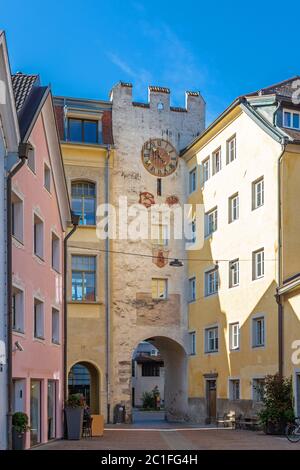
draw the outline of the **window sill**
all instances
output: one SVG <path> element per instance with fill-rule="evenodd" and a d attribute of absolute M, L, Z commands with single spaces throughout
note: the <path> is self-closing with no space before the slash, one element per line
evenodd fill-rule
<path fill-rule="evenodd" d="M 36 337 L 34 336 L 33 340 L 39 342 L 44 343 L 45 342 L 45 338 L 43 337 Z"/>
<path fill-rule="evenodd" d="M 69 305 L 70 304 L 91 305 L 100 305 L 104 304 L 103 302 L 99 301 L 93 301 L 81 300 L 83 301 L 77 300 L 68 300 Z"/>
<path fill-rule="evenodd" d="M 61 343 L 57 341 L 53 341 L 52 339 L 51 343 L 53 346 L 57 346 L 60 347 L 61 345 Z"/>
<path fill-rule="evenodd" d="M 205 353 L 203 354 L 208 355 L 215 355 L 219 353 L 219 350 L 215 350 L 217 351 L 205 351 Z"/>
<path fill-rule="evenodd" d="M 252 207 L 252 212 L 264 206 L 264 204 L 262 204 L 256 207 Z"/>
<path fill-rule="evenodd" d="M 79 224 L 77 228 L 77 229 L 84 228 L 88 229 L 92 228 L 96 228 L 96 224 Z"/>
<path fill-rule="evenodd" d="M 231 352 L 229 353 L 240 352 L 240 348 L 236 348 L 228 350 Z"/>
<path fill-rule="evenodd" d="M 12 331 L 14 335 L 19 335 L 17 336 L 24 337 L 25 335 L 25 331 L 19 330 L 13 328 Z"/>
<path fill-rule="evenodd" d="M 35 259 L 40 263 L 38 264 L 45 263 L 45 261 L 42 257 L 35 253 L 33 253 L 34 260 Z"/>
<path fill-rule="evenodd" d="M 261 345 L 252 345 L 252 349 L 256 349 L 254 350 L 259 349 L 264 349 L 265 348 L 265 344 Z"/>
<path fill-rule="evenodd" d="M 16 245 L 16 246 L 23 247 L 24 247 L 24 241 L 19 239 L 14 235 L 12 235 L 12 238 Z"/>

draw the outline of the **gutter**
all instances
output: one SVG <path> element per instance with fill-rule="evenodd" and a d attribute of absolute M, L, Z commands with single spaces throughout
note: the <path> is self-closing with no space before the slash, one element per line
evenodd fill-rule
<path fill-rule="evenodd" d="M 287 144 L 287 139 L 283 138 L 282 141 L 282 151 L 278 158 L 277 165 L 277 176 L 278 198 L 277 204 L 278 218 L 278 232 L 277 236 L 278 244 L 278 256 L 277 279 L 277 287 L 275 296 L 278 307 L 278 373 L 280 377 L 283 377 L 284 361 L 284 340 L 283 336 L 284 332 L 284 319 L 283 317 L 284 309 L 282 301 L 282 296 L 279 292 L 280 287 L 282 284 L 282 216 L 282 211 L 281 188 L 282 177 L 281 172 L 281 165 L 286 148 Z"/>
<path fill-rule="evenodd" d="M 13 390 L 12 367 L 12 335 L 13 331 L 12 316 L 12 199 L 11 195 L 12 189 L 12 179 L 26 163 L 31 145 L 28 143 L 19 143 L 18 151 L 19 161 L 15 167 L 7 174 L 7 186 L 6 190 L 7 204 L 7 364 L 8 362 L 7 371 L 7 430 L 7 437 L 8 449 L 12 450 L 12 421 L 13 409 L 12 404 Z"/>
<path fill-rule="evenodd" d="M 109 254 L 110 244 L 108 236 L 108 226 L 107 229 L 107 236 L 105 240 L 105 301 L 106 333 L 106 390 L 107 412 L 107 424 L 111 423 L 110 422 L 110 409 L 111 405 L 110 400 L 110 258 Z M 105 166 L 105 202 L 107 210 L 108 211 L 109 196 L 110 180 L 109 162 L 111 147 L 112 146 L 108 145 L 107 150 L 107 156 Z"/>
<path fill-rule="evenodd" d="M 66 401 L 68 396 L 67 381 L 67 319 L 67 276 L 68 274 L 67 269 L 68 253 L 67 248 L 68 248 L 67 244 L 69 239 L 73 234 L 76 230 L 79 224 L 80 217 L 75 215 L 72 212 L 71 216 L 71 220 L 73 227 L 68 234 L 64 237 L 64 266 L 63 285 L 64 283 L 63 291 L 64 313 L 64 336 L 63 359 L 64 377 L 63 382 L 63 390 L 64 404 Z"/>

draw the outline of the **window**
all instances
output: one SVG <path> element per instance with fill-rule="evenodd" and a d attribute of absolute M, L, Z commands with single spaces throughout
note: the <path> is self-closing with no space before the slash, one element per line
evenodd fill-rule
<path fill-rule="evenodd" d="M 95 301 L 96 297 L 95 279 L 96 277 L 96 256 L 86 256 L 72 255 L 72 301 Z"/>
<path fill-rule="evenodd" d="M 95 215 L 96 207 L 96 188 L 94 183 L 84 182 L 80 182 L 72 183 L 71 195 L 72 199 L 72 209 L 74 213 L 80 217 L 80 225 L 95 225 L 96 219 Z"/>
<path fill-rule="evenodd" d="M 205 296 L 209 296 L 214 294 L 218 292 L 219 286 L 219 279 L 218 268 L 215 268 L 211 270 L 206 272 L 205 273 Z"/>
<path fill-rule="evenodd" d="M 205 351 L 206 353 L 217 352 L 218 350 L 218 327 L 213 327 L 209 328 L 205 328 Z"/>
<path fill-rule="evenodd" d="M 142 376 L 145 377 L 159 377 L 160 375 L 160 365 L 155 363 L 142 363 Z"/>
<path fill-rule="evenodd" d="M 152 349 L 150 352 L 150 356 L 157 356 L 158 355 L 158 351 L 156 349 Z"/>
<path fill-rule="evenodd" d="M 152 280 L 152 298 L 155 299 L 166 299 L 167 297 L 167 281 L 166 279 L 154 278 Z"/>
<path fill-rule="evenodd" d="M 190 237 L 189 242 L 192 243 L 196 243 L 196 220 L 194 219 L 190 224 L 189 228 L 190 232 Z"/>
<path fill-rule="evenodd" d="M 197 278 L 193 277 L 189 279 L 189 302 L 192 302 L 196 300 L 196 279 Z"/>
<path fill-rule="evenodd" d="M 264 378 L 254 378 L 252 382 L 253 401 L 258 402 L 262 402 L 264 394 L 265 380 Z"/>
<path fill-rule="evenodd" d="M 256 209 L 264 204 L 264 178 L 262 177 L 252 183 L 252 210 Z"/>
<path fill-rule="evenodd" d="M 58 310 L 54 308 L 52 308 L 52 343 L 59 344 L 60 342 L 60 315 Z"/>
<path fill-rule="evenodd" d="M 68 118 L 68 139 L 73 142 L 97 143 L 99 143 L 98 134 L 98 121 L 92 120 L 80 119 Z"/>
<path fill-rule="evenodd" d="M 226 157 L 227 165 L 236 159 L 236 136 L 234 136 L 228 140 L 227 143 L 227 159 Z"/>
<path fill-rule="evenodd" d="M 232 400 L 239 400 L 240 398 L 240 380 L 238 379 L 229 379 L 229 399 Z"/>
<path fill-rule="evenodd" d="M 189 172 L 189 193 L 191 193 L 195 191 L 196 190 L 197 180 L 197 175 L 196 168 L 195 168 Z"/>
<path fill-rule="evenodd" d="M 264 317 L 260 317 L 258 318 L 254 318 L 253 321 L 253 326 L 252 345 L 254 347 L 261 347 L 265 345 L 265 322 Z"/>
<path fill-rule="evenodd" d="M 190 355 L 196 355 L 196 333 L 194 332 L 189 332 L 189 341 Z"/>
<path fill-rule="evenodd" d="M 214 208 L 214 209 L 210 211 L 205 214 L 205 236 L 207 237 L 217 230 L 218 214 L 217 208 Z"/>
<path fill-rule="evenodd" d="M 161 178 L 158 178 L 157 181 L 157 195 L 160 196 L 162 195 L 162 182 Z"/>
<path fill-rule="evenodd" d="M 210 164 L 209 157 L 204 160 L 203 161 L 201 166 L 202 172 L 202 184 L 204 184 L 210 177 Z"/>
<path fill-rule="evenodd" d="M 231 288 L 239 285 L 239 260 L 237 259 L 229 262 L 229 287 Z"/>
<path fill-rule="evenodd" d="M 58 272 L 60 271 L 60 240 L 52 231 L 52 268 Z"/>
<path fill-rule="evenodd" d="M 261 249 L 256 251 L 252 253 L 253 272 L 253 280 L 258 279 L 264 276 L 264 249 Z"/>
<path fill-rule="evenodd" d="M 299 112 L 289 111 L 284 111 L 283 114 L 283 126 L 288 128 L 299 129 L 300 129 L 300 114 Z"/>
<path fill-rule="evenodd" d="M 35 338 L 44 339 L 44 303 L 37 299 L 34 299 L 34 336 Z"/>
<path fill-rule="evenodd" d="M 42 220 L 35 214 L 34 217 L 34 254 L 40 258 L 43 259 L 44 253 L 44 224 Z"/>
<path fill-rule="evenodd" d="M 31 147 L 28 152 L 27 164 L 29 168 L 30 168 L 32 172 L 35 172 L 35 150 L 31 145 Z"/>
<path fill-rule="evenodd" d="M 230 350 L 235 350 L 239 349 L 240 336 L 240 332 L 239 323 L 237 322 L 238 323 L 233 323 L 229 325 L 229 338 Z"/>
<path fill-rule="evenodd" d="M 49 193 L 51 189 L 51 174 L 50 169 L 45 163 L 44 168 L 44 186 L 47 190 Z"/>
<path fill-rule="evenodd" d="M 214 174 L 218 173 L 221 169 L 221 148 L 220 148 L 214 152 L 212 156 L 213 158 L 213 174 Z"/>
<path fill-rule="evenodd" d="M 229 198 L 229 223 L 231 223 L 234 221 L 239 219 L 239 197 L 237 193 Z"/>
<path fill-rule="evenodd" d="M 20 332 L 24 333 L 24 295 L 23 291 L 17 288 L 13 287 L 12 298 L 12 326 L 14 331 Z"/>
<path fill-rule="evenodd" d="M 23 201 L 14 193 L 12 193 L 12 234 L 16 239 L 22 243 L 23 241 Z"/>
<path fill-rule="evenodd" d="M 168 245 L 168 225 L 163 224 L 159 224 L 157 225 L 153 225 L 152 228 L 152 237 L 154 244 L 161 245 L 159 246 L 164 246 Z"/>

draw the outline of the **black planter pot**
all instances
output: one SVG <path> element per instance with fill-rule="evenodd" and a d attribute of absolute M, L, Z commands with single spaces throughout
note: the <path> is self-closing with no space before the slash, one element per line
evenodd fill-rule
<path fill-rule="evenodd" d="M 12 444 L 13 450 L 24 450 L 25 448 L 25 441 L 26 433 L 24 432 L 17 432 L 15 428 L 13 426 L 12 431 Z"/>
<path fill-rule="evenodd" d="M 266 434 L 273 435 L 281 435 L 285 434 L 285 431 L 287 423 L 282 421 L 278 422 L 275 422 L 277 423 L 271 422 L 267 423 L 267 424 L 264 429 Z"/>
<path fill-rule="evenodd" d="M 67 432 L 67 439 L 70 440 L 80 440 L 82 434 L 83 412 L 83 408 L 78 407 L 76 408 L 66 407 L 65 409 L 65 413 Z"/>

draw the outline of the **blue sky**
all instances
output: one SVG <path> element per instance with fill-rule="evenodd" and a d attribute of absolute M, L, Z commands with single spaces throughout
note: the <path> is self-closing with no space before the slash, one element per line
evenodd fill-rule
<path fill-rule="evenodd" d="M 133 82 L 135 100 L 146 101 L 148 84 L 171 87 L 171 101 L 173 105 L 184 106 L 184 90 L 200 90 L 207 103 L 207 122 L 211 121 L 237 96 L 295 75 L 300 74 L 299 30 L 300 2 L 290 2 L 286 11 L 282 2 L 257 0 L 249 2 L 227 0 L 206 2 L 199 0 L 170 1 L 158 0 L 65 0 L 59 1 L 13 0 L 0 0 L 0 28 L 6 29 L 12 72 L 21 71 L 25 73 L 39 73 L 43 83 L 51 83 L 53 94 L 100 99 L 106 99 L 113 84 L 120 80 Z"/>

